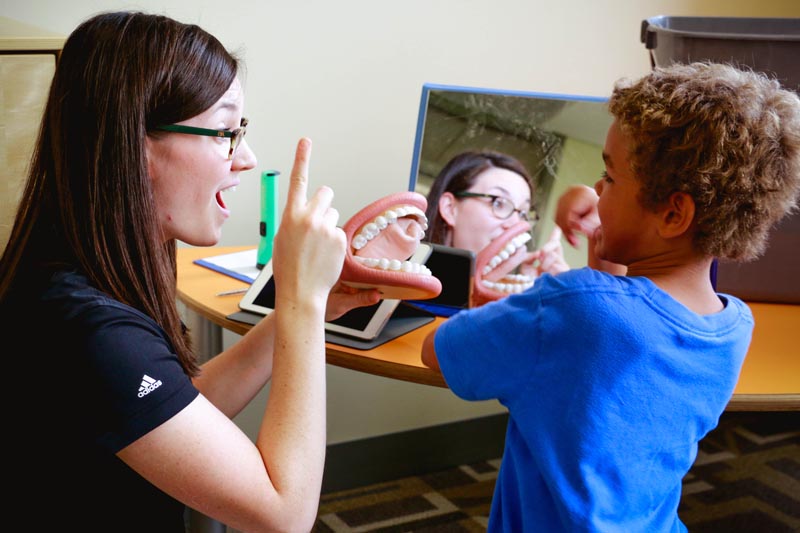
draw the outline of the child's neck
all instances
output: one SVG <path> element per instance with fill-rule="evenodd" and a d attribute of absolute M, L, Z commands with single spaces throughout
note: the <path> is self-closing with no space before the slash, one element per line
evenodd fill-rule
<path fill-rule="evenodd" d="M 629 265 L 627 276 L 643 276 L 648 278 L 660 288 L 693 312 L 703 315 L 717 313 L 725 307 L 715 292 L 710 279 L 711 257 L 697 261 L 678 265 L 650 267 L 639 265 Z"/>

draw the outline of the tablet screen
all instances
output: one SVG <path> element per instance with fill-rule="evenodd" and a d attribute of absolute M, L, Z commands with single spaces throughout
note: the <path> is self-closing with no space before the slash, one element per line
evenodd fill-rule
<path fill-rule="evenodd" d="M 365 340 L 371 340 L 378 336 L 401 301 L 394 299 L 384 299 L 371 306 L 355 308 L 338 318 L 325 324 L 326 331 Z M 240 309 L 266 316 L 274 310 L 275 302 L 275 284 L 272 274 L 272 264 L 270 260 L 262 269 L 255 280 L 239 303 Z M 410 261 L 424 263 L 431 251 L 430 245 L 421 242 Z"/>
<path fill-rule="evenodd" d="M 355 330 L 362 331 L 366 330 L 369 323 L 372 318 L 378 310 L 383 301 L 374 305 L 366 307 L 357 308 L 350 311 L 338 319 L 331 321 L 332 324 Z M 275 303 L 275 286 L 274 279 L 271 275 L 264 287 L 260 290 L 253 301 L 253 305 L 272 310 Z"/>

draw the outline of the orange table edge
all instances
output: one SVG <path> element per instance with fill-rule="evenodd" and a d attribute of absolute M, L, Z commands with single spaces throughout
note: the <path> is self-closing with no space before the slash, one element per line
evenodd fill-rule
<path fill-rule="evenodd" d="M 800 349 L 796 340 L 796 331 L 800 325 L 800 305 L 774 304 L 749 302 L 756 324 L 752 341 L 736 389 L 726 409 L 738 411 L 767 411 L 800 410 Z M 247 283 L 195 264 L 195 259 L 250 249 L 254 246 L 201 248 L 185 247 L 178 248 L 177 271 L 177 297 L 186 307 L 218 326 L 240 335 L 244 334 L 253 326 L 225 317 L 240 310 L 238 306 L 242 293 L 218 297 L 218 293 L 247 287 Z M 326 344 L 327 362 L 336 366 L 389 378 L 433 386 L 447 387 L 441 373 L 424 366 L 420 359 L 420 348 L 426 335 L 445 319 L 437 318 L 430 323 L 370 350 L 361 350 L 330 343 Z"/>

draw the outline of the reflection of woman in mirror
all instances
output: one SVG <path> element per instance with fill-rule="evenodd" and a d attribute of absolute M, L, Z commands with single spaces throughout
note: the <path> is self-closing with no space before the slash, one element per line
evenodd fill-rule
<path fill-rule="evenodd" d="M 556 274 L 570 268 L 564 259 L 560 229 L 555 229 L 545 245 L 537 251 L 528 251 L 527 242 L 531 239 L 530 230 L 536 214 L 531 213 L 532 181 L 524 165 L 510 155 L 489 151 L 467 151 L 456 156 L 448 162 L 435 179 L 428 195 L 427 216 L 429 225 L 424 238 L 431 242 L 469 250 L 476 253 L 475 305 L 499 298 L 507 294 L 524 290 L 532 285 L 535 278 L 542 273 Z"/>

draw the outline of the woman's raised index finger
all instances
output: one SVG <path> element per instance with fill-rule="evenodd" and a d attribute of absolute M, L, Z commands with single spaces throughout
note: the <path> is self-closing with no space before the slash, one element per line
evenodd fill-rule
<path fill-rule="evenodd" d="M 298 141 L 293 168 L 291 174 L 287 200 L 287 204 L 293 205 L 297 204 L 301 206 L 307 202 L 308 175 L 310 154 L 311 150 L 311 140 L 304 137 Z"/>

